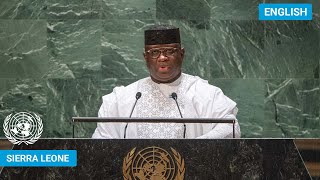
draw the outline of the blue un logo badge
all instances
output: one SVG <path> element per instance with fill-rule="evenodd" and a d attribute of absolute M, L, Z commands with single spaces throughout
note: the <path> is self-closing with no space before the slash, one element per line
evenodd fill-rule
<path fill-rule="evenodd" d="M 19 112 L 19 113 L 9 115 L 5 118 L 3 126 L 4 133 L 8 140 L 14 144 L 20 145 L 21 143 L 25 143 L 26 145 L 33 144 L 39 139 L 43 131 L 43 126 L 41 118 L 36 114 L 34 113 L 23 112 Z"/>

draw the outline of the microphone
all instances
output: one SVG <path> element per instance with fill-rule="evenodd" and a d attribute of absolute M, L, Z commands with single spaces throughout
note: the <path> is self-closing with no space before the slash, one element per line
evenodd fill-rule
<path fill-rule="evenodd" d="M 135 97 L 136 99 L 131 111 L 130 115 L 129 116 L 130 119 L 132 115 L 135 108 L 137 102 L 141 97 L 142 93 L 141 95 L 141 92 L 137 92 Z M 124 140 L 126 137 L 126 132 L 128 124 L 128 122 L 125 127 L 124 136 Z"/>
<path fill-rule="evenodd" d="M 142 92 L 137 92 L 135 97 L 136 99 L 136 100 L 132 108 L 129 118 L 131 118 L 132 115 L 135 107 L 138 100 L 139 99 L 140 99 L 142 94 L 140 93 Z"/>
<path fill-rule="evenodd" d="M 179 105 L 177 101 L 177 94 L 174 92 L 173 92 L 170 97 L 173 98 L 176 103 L 178 110 L 180 114 L 181 118 L 183 118 Z M 186 132 L 186 126 L 184 122 L 184 133 L 183 138 L 185 138 Z"/>

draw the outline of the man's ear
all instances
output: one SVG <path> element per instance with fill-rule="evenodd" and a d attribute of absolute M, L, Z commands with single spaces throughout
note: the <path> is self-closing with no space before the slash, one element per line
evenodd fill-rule
<path fill-rule="evenodd" d="M 146 52 L 143 52 L 143 54 L 145 61 L 147 61 L 147 57 Z"/>
<path fill-rule="evenodd" d="M 181 54 L 181 58 L 183 61 L 185 53 L 185 49 L 183 48 L 182 47 L 180 52 Z"/>

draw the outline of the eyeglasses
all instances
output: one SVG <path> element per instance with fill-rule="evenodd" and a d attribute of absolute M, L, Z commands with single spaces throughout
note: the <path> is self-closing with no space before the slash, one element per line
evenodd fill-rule
<path fill-rule="evenodd" d="M 172 56 L 180 49 L 176 48 L 171 48 L 172 47 L 168 48 L 157 48 L 151 49 L 145 52 L 148 53 L 151 57 L 151 58 L 155 59 L 159 57 L 162 52 L 164 54 L 162 55 L 169 57 L 167 56 Z"/>

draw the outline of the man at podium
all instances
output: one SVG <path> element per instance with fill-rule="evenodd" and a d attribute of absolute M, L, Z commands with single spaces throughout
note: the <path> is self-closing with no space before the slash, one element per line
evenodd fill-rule
<path fill-rule="evenodd" d="M 181 45 L 179 28 L 169 25 L 155 25 L 148 28 L 145 32 L 145 50 L 143 54 L 150 76 L 139 80 L 127 86 L 115 87 L 112 93 L 102 97 L 103 101 L 98 114 L 99 117 L 117 117 L 158 118 L 236 118 L 237 110 L 236 103 L 223 94 L 220 88 L 214 86 L 199 77 L 186 74 L 181 71 L 185 50 Z M 216 123 L 214 124 L 198 123 L 189 124 L 177 123 L 98 123 L 92 138 L 113 138 L 154 139 L 211 138 L 232 138 L 233 132 L 233 124 Z M 235 127 L 235 137 L 240 137 L 240 127 L 236 120 Z"/>

